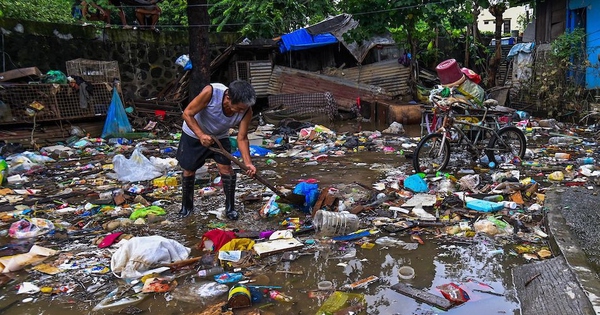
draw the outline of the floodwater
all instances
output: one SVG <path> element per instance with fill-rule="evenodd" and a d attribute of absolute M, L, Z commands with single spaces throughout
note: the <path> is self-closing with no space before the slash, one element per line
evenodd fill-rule
<path fill-rule="evenodd" d="M 368 307 L 362 314 L 520 314 L 519 305 L 513 289 L 511 267 L 525 263 L 522 258 L 510 255 L 509 243 L 481 236 L 465 241 L 438 238 L 433 228 L 419 232 L 424 244 L 413 250 L 400 247 L 377 245 L 369 250 L 352 243 L 317 242 L 307 247 L 295 261 L 282 261 L 279 254 L 256 260 L 258 265 L 250 268 L 255 285 L 281 286 L 278 290 L 292 298 L 291 302 L 262 303 L 246 309 L 235 310 L 235 314 L 315 314 L 327 298 L 325 292 L 316 291 L 319 281 L 330 280 L 336 288 L 372 276 L 377 276 L 380 280 L 352 293 L 363 293 Z M 92 308 L 121 281 L 110 274 L 89 274 L 82 270 L 74 269 L 51 276 L 30 270 L 21 271 L 10 275 L 13 280 L 6 284 L 0 293 L 0 309 L 14 301 L 21 301 L 30 295 L 16 295 L 17 285 L 24 281 L 31 281 L 40 286 L 58 287 L 69 284 L 73 292 L 49 295 L 40 293 L 32 295 L 34 301 L 27 303 L 19 302 L 0 312 L 4 314 L 35 314 L 58 315 L 85 314 L 118 314 L 121 308 L 92 312 Z M 391 170 L 412 172 L 410 161 L 399 155 L 365 151 L 329 159 L 316 165 L 307 166 L 289 159 L 277 159 L 277 166 L 266 165 L 264 157 L 256 159 L 255 164 L 274 184 L 289 185 L 300 179 L 318 179 L 320 188 L 334 186 L 349 192 L 360 190 L 360 185 L 369 187 Z M 215 226 L 210 224 L 226 223 L 228 227 L 252 231 L 282 228 L 279 224 L 284 218 L 260 218 L 257 213 L 263 202 L 250 202 L 238 205 L 242 215 L 240 221 L 234 223 L 220 220 L 207 212 L 223 206 L 222 193 L 204 200 L 199 204 L 202 210 L 183 220 L 176 217 L 179 205 L 175 199 L 164 205 L 168 212 L 167 218 L 174 224 L 158 224 L 142 227 L 133 227 L 125 231 L 136 236 L 159 235 L 176 240 L 193 249 L 191 256 L 202 255 L 195 247 L 204 232 Z M 470 295 L 470 300 L 445 312 L 394 291 L 390 287 L 400 281 L 441 297 L 437 286 L 453 282 L 462 285 Z M 144 314 L 199 314 L 205 307 L 202 297 L 190 297 L 198 303 L 185 302 L 171 293 L 155 293 L 135 305 Z M 99 250 L 89 245 L 94 235 L 84 235 L 74 241 L 54 244 L 63 250 L 78 253 L 101 264 L 107 262 L 108 252 Z M 338 133 L 380 129 L 386 127 L 353 123 L 333 127 Z M 371 242 L 385 236 L 414 244 L 408 231 L 394 234 L 383 232 L 369 237 Z M 263 189 L 260 184 L 250 179 L 238 182 L 238 194 Z M 177 278 L 178 287 L 183 288 L 201 280 L 195 277 L 186 275 Z M 407 280 L 399 278 L 399 269 L 403 266 L 411 266 L 415 272 L 414 278 Z M 419 136 L 419 126 L 407 126 L 407 136 Z M 314 234 L 299 235 L 300 240 L 317 239 Z M 2 244 L 14 244 L 18 242 L 4 238 Z M 228 297 L 224 296 L 207 304 L 223 301 Z M 292 216 L 304 217 L 297 210 Z M 376 215 L 368 214 L 365 222 Z M 484 293 L 480 291 L 492 291 L 497 294 Z M 75 262 L 79 256 L 75 255 L 71 259 Z M 505 251 L 498 254 L 497 248 Z"/>

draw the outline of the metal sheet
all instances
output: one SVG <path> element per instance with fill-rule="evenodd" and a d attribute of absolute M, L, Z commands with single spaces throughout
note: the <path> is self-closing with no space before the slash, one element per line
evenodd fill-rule
<path fill-rule="evenodd" d="M 254 88 L 258 96 L 267 96 L 268 87 L 272 71 L 272 66 L 271 62 L 267 60 L 268 61 L 255 61 L 249 62 L 250 70 L 250 82 Z"/>
<path fill-rule="evenodd" d="M 357 98 L 370 102 L 374 102 L 381 99 L 390 100 L 393 96 L 388 93 L 384 88 L 378 86 L 362 84 L 341 78 L 327 76 L 285 67 L 278 66 L 274 68 L 269 85 L 268 93 L 273 95 L 282 94 L 307 93 L 323 93 L 328 91 L 332 93 L 339 108 L 346 109 L 351 109 L 355 106 Z"/>
<path fill-rule="evenodd" d="M 343 75 L 345 79 L 364 84 L 374 85 L 383 88 L 390 95 L 395 97 L 409 94 L 409 89 L 408 82 L 410 74 L 410 67 L 406 67 L 398 63 L 397 60 L 393 59 L 362 66 L 344 69 L 336 72 L 336 76 Z"/>

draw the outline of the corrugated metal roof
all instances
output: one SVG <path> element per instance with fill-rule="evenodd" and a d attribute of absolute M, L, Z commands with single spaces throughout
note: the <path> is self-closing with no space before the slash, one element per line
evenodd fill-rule
<path fill-rule="evenodd" d="M 271 76 L 272 70 L 272 65 L 270 61 L 249 61 L 250 69 L 250 82 L 254 88 L 256 92 L 257 96 L 268 96 L 268 91 L 269 81 Z"/>
<path fill-rule="evenodd" d="M 364 100 L 373 102 L 379 99 L 392 99 L 391 95 L 383 88 L 375 85 L 360 84 L 349 80 L 336 77 L 332 77 L 280 66 L 276 66 L 273 71 L 269 84 L 268 93 L 273 95 L 282 94 L 307 93 L 323 93 L 328 91 L 332 93 L 339 107 L 347 109 L 351 109 L 356 103 L 356 99 L 359 97 Z"/>
<path fill-rule="evenodd" d="M 343 72 L 343 77 L 348 80 L 355 81 L 359 83 L 373 85 L 381 87 L 390 95 L 394 97 L 402 95 L 409 95 L 409 89 L 408 82 L 410 74 L 410 67 L 406 67 L 400 64 L 394 59 L 393 59 L 362 66 L 344 69 L 341 72 L 337 71 L 333 74 L 340 77 Z"/>

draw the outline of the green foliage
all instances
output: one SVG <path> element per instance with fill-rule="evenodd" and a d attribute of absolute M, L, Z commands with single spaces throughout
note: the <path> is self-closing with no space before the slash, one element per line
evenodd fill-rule
<path fill-rule="evenodd" d="M 544 109 L 552 116 L 560 117 L 568 113 L 578 112 L 584 115 L 589 94 L 585 89 L 585 79 L 586 73 L 592 66 L 588 59 L 585 46 L 586 34 L 583 29 L 576 29 L 570 32 L 565 32 L 551 43 L 551 49 L 542 60 L 536 60 L 536 70 L 535 77 L 523 89 L 522 94 L 530 95 L 543 105 Z M 598 67 L 593 70 L 598 72 Z"/>
<path fill-rule="evenodd" d="M 30 20 L 46 22 L 65 23 L 72 23 L 71 11 L 72 1 L 70 0 L 0 0 L 0 11 L 3 12 L 3 17 L 8 18 L 24 20 Z"/>
<path fill-rule="evenodd" d="M 328 16 L 336 14 L 332 1 L 328 0 L 313 0 L 309 1 L 287 0 L 259 1 L 235 0 L 224 0 L 220 1 L 213 1 L 209 11 L 213 24 L 217 25 L 216 31 L 235 31 L 240 32 L 245 36 L 257 38 L 272 38 L 315 23 L 323 20 Z"/>

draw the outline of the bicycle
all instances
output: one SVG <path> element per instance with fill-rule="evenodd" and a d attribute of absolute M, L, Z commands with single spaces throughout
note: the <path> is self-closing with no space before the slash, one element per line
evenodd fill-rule
<path fill-rule="evenodd" d="M 508 124 L 503 126 L 496 115 L 490 113 L 490 109 L 496 106 L 497 102 L 490 100 L 483 102 L 483 116 L 475 122 L 469 121 L 466 117 L 477 116 L 468 110 L 469 104 L 464 102 L 460 99 L 451 97 L 444 98 L 436 95 L 432 98 L 434 113 L 439 120 L 441 117 L 441 126 L 421 139 L 417 145 L 412 158 L 413 166 L 416 172 L 435 173 L 444 169 L 448 166 L 451 153 L 461 149 L 468 151 L 472 155 L 473 160 L 482 159 L 485 153 L 490 164 L 500 165 L 504 163 L 520 162 L 524 157 L 526 149 L 526 140 L 522 131 L 518 128 Z"/>

